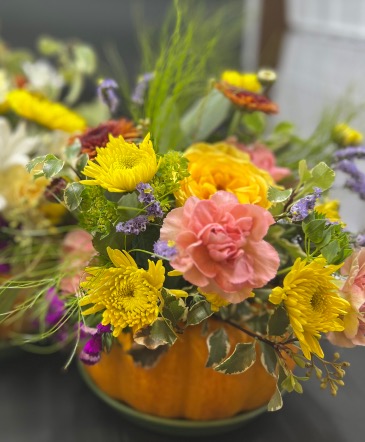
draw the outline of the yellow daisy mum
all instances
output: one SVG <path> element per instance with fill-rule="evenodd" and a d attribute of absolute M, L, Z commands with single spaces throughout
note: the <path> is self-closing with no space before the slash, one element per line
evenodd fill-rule
<path fill-rule="evenodd" d="M 257 77 L 257 73 L 241 73 L 237 71 L 229 70 L 225 70 L 221 76 L 221 80 L 229 84 L 238 88 L 247 90 L 248 91 L 256 93 L 260 93 L 262 89 L 262 86 Z"/>
<path fill-rule="evenodd" d="M 60 130 L 71 133 L 84 130 L 86 126 L 85 120 L 80 116 L 59 103 L 52 102 L 44 98 L 23 89 L 17 89 L 8 93 L 7 98 L 7 102 L 11 110 L 20 116 L 28 119 L 53 130 Z"/>
<path fill-rule="evenodd" d="M 245 204 L 255 204 L 268 209 L 271 205 L 267 197 L 267 193 L 269 185 L 274 185 L 274 181 L 268 172 L 258 168 L 252 163 L 248 155 L 235 147 L 226 143 L 218 143 L 214 144 L 202 143 L 198 143 L 188 148 L 184 155 L 189 161 L 189 168 L 190 176 L 181 182 L 181 186 L 175 195 L 179 205 L 183 205 L 188 197 L 192 196 L 196 196 L 201 199 L 208 199 L 219 190 L 224 190 L 232 193 L 236 195 L 240 203 Z"/>
<path fill-rule="evenodd" d="M 320 333 L 326 333 L 332 331 L 344 331 L 344 323 L 340 316 L 347 314 L 350 306 L 348 302 L 339 296 L 338 288 L 332 275 L 342 265 L 326 265 L 326 259 L 319 257 L 308 264 L 305 260 L 297 259 L 292 268 L 285 278 L 283 286 L 274 288 L 268 299 L 274 304 L 279 304 L 283 301 L 289 316 L 290 323 L 302 349 L 304 355 L 307 359 L 311 359 L 311 352 L 323 359 L 324 354 L 319 344 Z"/>
<path fill-rule="evenodd" d="M 89 275 L 81 285 L 87 291 L 87 295 L 79 300 L 79 305 L 84 306 L 92 303 L 94 305 L 83 312 L 83 315 L 92 314 L 103 310 L 102 319 L 102 325 L 110 324 L 113 328 L 113 336 L 117 337 L 125 327 L 130 327 L 134 332 L 153 323 L 157 317 L 159 312 L 158 304 L 160 293 L 165 277 L 165 270 L 160 259 L 156 264 L 149 260 L 149 270 L 140 269 L 129 253 L 108 247 L 107 252 L 114 266 L 109 268 L 91 267 L 85 269 Z"/>
<path fill-rule="evenodd" d="M 333 132 L 333 136 L 334 140 L 340 144 L 345 147 L 348 146 L 361 144 L 363 140 L 363 136 L 362 133 L 354 129 L 348 125 L 344 123 L 340 123 L 335 126 Z"/>
<path fill-rule="evenodd" d="M 205 293 L 203 292 L 198 288 L 199 293 L 201 293 L 211 305 L 211 309 L 214 313 L 219 311 L 221 307 L 228 306 L 230 303 L 218 295 L 214 293 Z"/>
<path fill-rule="evenodd" d="M 149 134 L 143 140 L 138 147 L 133 143 L 126 142 L 121 135 L 117 139 L 109 134 L 109 141 L 104 148 L 96 148 L 97 154 L 94 160 L 90 160 L 83 171 L 84 175 L 94 179 L 79 181 L 85 185 L 98 185 L 106 189 L 111 192 L 126 192 L 133 191 L 138 183 L 143 182 L 149 182 L 157 172 L 158 164 L 155 152 Z"/>
<path fill-rule="evenodd" d="M 329 221 L 333 222 L 337 222 L 341 223 L 341 225 L 345 226 L 347 225 L 342 222 L 339 212 L 339 201 L 337 200 L 328 200 L 321 204 L 317 204 L 315 207 L 315 211 L 321 214 L 325 215 L 325 216 Z"/>

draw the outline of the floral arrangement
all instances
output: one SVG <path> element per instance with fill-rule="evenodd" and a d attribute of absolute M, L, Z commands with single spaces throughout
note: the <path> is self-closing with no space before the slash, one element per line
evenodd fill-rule
<path fill-rule="evenodd" d="M 253 74 L 225 70 L 219 79 L 210 80 L 207 58 L 191 48 L 192 28 L 183 28 L 178 19 L 172 40 L 166 44 L 152 69 L 139 78 L 134 92 L 127 97 L 120 84 L 109 78 L 99 85 L 99 97 L 109 106 L 111 115 L 116 115 L 120 97 L 129 102 L 132 119 L 117 116 L 88 129 L 77 117 L 68 120 L 66 131 L 72 133 L 59 154 L 33 156 L 26 169 L 36 178 L 32 183 L 43 197 L 49 194 L 68 214 L 72 231 L 62 239 L 52 277 L 29 273 L 38 289 L 17 311 L 27 312 L 40 323 L 40 334 L 22 335 L 23 343 L 48 339 L 69 343 L 75 340 L 74 351 L 85 364 L 94 365 L 127 333 L 149 355 L 139 352 L 139 363 L 155 362 L 178 341 L 188 328 L 203 324 L 211 317 L 250 336 L 253 340 L 229 349 L 227 333 L 221 328 L 206 334 L 209 355 L 207 366 L 228 376 L 249 370 L 258 357 L 278 385 L 268 405 L 269 410 L 280 409 L 282 390 L 302 392 L 302 384 L 313 375 L 334 394 L 343 382 L 346 365 L 336 352 L 332 360 L 325 357 L 321 342 L 326 339 L 339 346 L 348 347 L 365 344 L 364 237 L 348 231 L 338 212 L 339 202 L 327 198 L 338 169 L 351 174 L 347 186 L 363 195 L 363 176 L 350 159 L 363 157 L 362 136 L 344 123 L 332 126 L 326 137 L 300 140 L 289 122 L 279 122 L 269 134 L 265 133 L 267 116 L 278 112 L 280 107 L 269 98 L 269 89 L 276 79 L 275 72 L 266 69 Z M 8 92 L 7 103 L 15 113 L 22 109 L 23 117 L 40 122 L 49 117 L 48 104 L 28 101 L 30 92 L 22 90 Z M 31 147 L 29 139 L 20 144 L 23 128 L 14 134 L 22 161 Z M 3 296 L 12 287 L 25 285 L 11 280 L 4 284 Z M 202 85 L 194 95 L 189 88 L 193 83 Z M 332 163 L 318 162 L 318 154 Z M 56 129 L 54 115 L 51 128 Z"/>

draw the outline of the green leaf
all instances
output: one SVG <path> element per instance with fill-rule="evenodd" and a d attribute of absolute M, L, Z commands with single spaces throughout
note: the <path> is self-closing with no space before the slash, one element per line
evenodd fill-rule
<path fill-rule="evenodd" d="M 287 251 L 290 256 L 294 259 L 298 258 L 298 257 L 302 258 L 306 258 L 306 254 L 298 243 L 294 243 L 285 238 L 279 238 L 275 240 L 276 244 L 281 247 L 286 251 Z"/>
<path fill-rule="evenodd" d="M 243 121 L 247 129 L 252 133 L 258 136 L 262 134 L 265 128 L 266 124 L 266 120 L 265 115 L 261 112 L 253 112 L 251 113 L 245 113 L 243 116 Z"/>
<path fill-rule="evenodd" d="M 37 165 L 42 163 L 45 161 L 46 155 L 42 155 L 44 156 L 40 156 L 36 157 L 29 162 L 27 163 L 26 168 L 28 172 L 31 172 Z"/>
<path fill-rule="evenodd" d="M 208 336 L 207 341 L 208 350 L 209 354 L 207 362 L 205 367 L 214 367 L 222 362 L 227 355 L 230 349 L 230 345 L 229 341 L 228 336 L 224 328 L 221 328 L 216 330 Z"/>
<path fill-rule="evenodd" d="M 276 411 L 282 408 L 283 404 L 282 397 L 281 393 L 277 385 L 276 386 L 275 392 L 274 394 L 270 400 L 267 407 L 268 411 Z"/>
<path fill-rule="evenodd" d="M 311 174 L 313 179 L 313 186 L 321 188 L 324 191 L 330 188 L 334 181 L 335 177 L 335 173 L 325 162 L 321 162 L 311 170 Z"/>
<path fill-rule="evenodd" d="M 176 327 L 178 323 L 185 315 L 187 311 L 187 308 L 184 303 L 183 299 L 170 295 L 163 288 L 162 295 L 164 299 L 164 306 L 162 312 L 163 317 L 171 321 L 172 325 Z"/>
<path fill-rule="evenodd" d="M 73 182 L 75 183 L 68 184 L 64 192 L 64 201 L 67 207 L 70 211 L 76 210 L 79 206 L 82 200 L 81 196 L 83 191 L 84 191 L 84 186 L 77 182 Z"/>
<path fill-rule="evenodd" d="M 85 168 L 85 167 L 88 162 L 89 158 L 87 154 L 85 153 L 78 158 L 78 159 L 76 163 L 76 168 L 78 172 L 82 173 Z"/>
<path fill-rule="evenodd" d="M 263 342 L 260 342 L 261 354 L 261 358 L 260 356 L 261 362 L 262 364 L 268 373 L 274 377 L 278 376 L 277 375 L 277 368 L 278 360 L 276 352 L 273 348 L 273 347 Z"/>
<path fill-rule="evenodd" d="M 324 231 L 326 223 L 326 220 L 320 219 L 315 219 L 309 222 L 303 221 L 302 226 L 303 230 L 305 234 L 313 243 L 318 244 L 323 240 L 324 235 Z"/>
<path fill-rule="evenodd" d="M 300 180 L 303 183 L 310 179 L 311 178 L 311 174 L 307 166 L 306 160 L 302 159 L 304 160 L 300 160 L 298 166 L 298 172 Z"/>
<path fill-rule="evenodd" d="M 168 321 L 167 321 L 162 318 L 157 318 L 154 322 L 151 327 L 151 338 L 156 341 L 160 343 L 159 345 L 165 345 L 163 344 L 172 345 L 176 341 L 177 337 Z"/>
<path fill-rule="evenodd" d="M 286 331 L 289 324 L 289 318 L 287 313 L 284 307 L 280 306 L 275 309 L 274 313 L 270 317 L 267 326 L 268 334 L 274 336 L 282 336 Z"/>
<path fill-rule="evenodd" d="M 200 323 L 212 315 L 213 313 L 211 310 L 211 304 L 204 300 L 202 300 L 193 305 L 189 311 L 188 310 L 187 319 L 187 325 L 196 325 Z"/>
<path fill-rule="evenodd" d="M 196 102 L 183 116 L 181 120 L 181 128 L 186 137 L 192 142 L 204 140 L 217 128 L 221 125 L 228 116 L 231 105 L 229 101 L 220 92 L 213 88 L 209 93 L 209 94 Z"/>
<path fill-rule="evenodd" d="M 332 264 L 335 259 L 340 251 L 340 246 L 338 241 L 337 240 L 333 240 L 327 245 L 321 249 L 321 253 L 324 257 L 326 260 L 328 264 Z"/>
<path fill-rule="evenodd" d="M 135 365 L 140 366 L 146 369 L 155 367 L 158 363 L 162 355 L 168 350 L 169 346 L 167 345 L 162 345 L 157 348 L 152 350 L 142 345 L 133 344 L 131 348 L 127 353 L 132 356 Z"/>
<path fill-rule="evenodd" d="M 243 373 L 253 365 L 256 359 L 255 342 L 251 343 L 237 343 L 234 352 L 226 359 L 221 363 L 215 367 L 216 371 L 226 374 L 234 374 Z"/>
<path fill-rule="evenodd" d="M 268 200 L 274 203 L 278 203 L 286 201 L 291 195 L 292 191 L 291 187 L 290 189 L 281 190 L 275 187 L 270 186 L 268 190 Z"/>
<path fill-rule="evenodd" d="M 79 155 L 81 147 L 80 141 L 77 137 L 76 139 L 71 145 L 67 146 L 66 151 L 65 149 L 65 154 L 68 161 L 71 162 Z"/>
<path fill-rule="evenodd" d="M 283 121 L 276 125 L 274 129 L 274 133 L 293 133 L 295 127 L 291 122 Z"/>
<path fill-rule="evenodd" d="M 64 161 L 58 158 L 55 155 L 51 154 L 46 155 L 46 156 L 44 160 L 43 167 L 43 171 L 46 178 L 51 178 L 58 174 L 62 169 L 64 165 Z"/>

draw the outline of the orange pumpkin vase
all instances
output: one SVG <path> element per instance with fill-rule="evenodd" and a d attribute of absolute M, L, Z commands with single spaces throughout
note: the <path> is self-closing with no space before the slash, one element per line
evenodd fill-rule
<path fill-rule="evenodd" d="M 154 367 L 146 369 L 136 365 L 130 355 L 125 350 L 132 344 L 130 335 L 122 334 L 119 340 L 122 345 L 114 345 L 110 353 L 103 353 L 100 362 L 92 366 L 85 366 L 85 369 L 95 384 L 107 395 L 125 403 L 141 412 L 165 418 L 183 418 L 193 420 L 210 420 L 227 418 L 241 412 L 255 409 L 268 403 L 275 390 L 275 381 L 265 370 L 258 355 L 256 362 L 244 373 L 233 375 L 224 374 L 205 367 L 208 356 L 208 352 L 206 340 L 207 336 L 202 334 L 202 325 L 188 327 L 183 334 L 167 352 L 163 354 Z M 249 342 L 253 339 L 231 326 L 214 319 L 209 319 L 209 333 L 220 327 L 224 327 L 229 337 L 232 353 L 237 343 Z"/>

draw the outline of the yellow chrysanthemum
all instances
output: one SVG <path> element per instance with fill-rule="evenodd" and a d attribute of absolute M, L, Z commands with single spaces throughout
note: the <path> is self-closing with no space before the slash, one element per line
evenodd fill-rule
<path fill-rule="evenodd" d="M 113 328 L 113 336 L 117 337 L 125 327 L 130 327 L 134 332 L 154 322 L 158 315 L 159 311 L 158 305 L 160 293 L 165 277 L 165 270 L 160 259 L 156 264 L 149 260 L 149 270 L 139 269 L 133 258 L 126 251 L 122 251 L 108 247 L 107 252 L 114 266 L 109 268 L 91 267 L 85 269 L 89 275 L 81 285 L 87 291 L 87 295 L 79 300 L 79 305 L 84 306 L 92 303 L 93 306 L 84 311 L 83 315 L 92 314 L 102 310 L 102 325 L 110 324 Z"/>
<path fill-rule="evenodd" d="M 305 260 L 298 258 L 284 280 L 283 287 L 275 287 L 269 297 L 269 301 L 275 304 L 279 304 L 283 301 L 289 316 L 291 326 L 299 342 L 304 355 L 307 359 L 311 359 L 311 352 L 323 359 L 324 354 L 319 344 L 320 333 L 326 333 L 332 331 L 344 331 L 344 324 L 341 316 L 347 314 L 349 307 L 349 303 L 339 296 L 339 291 L 332 273 L 339 269 L 340 265 L 326 265 L 326 260 L 320 256 L 308 264 Z"/>
<path fill-rule="evenodd" d="M 235 87 L 256 93 L 260 93 L 262 89 L 262 86 L 257 77 L 257 73 L 241 73 L 237 71 L 229 70 L 223 72 L 221 76 L 221 80 Z"/>
<path fill-rule="evenodd" d="M 251 161 L 248 155 L 235 147 L 225 143 L 208 144 L 206 143 L 198 143 L 188 148 L 184 155 L 189 161 L 189 168 L 190 176 L 181 182 L 181 187 L 175 196 L 179 204 L 183 205 L 188 197 L 192 196 L 196 196 L 201 199 L 208 199 L 219 190 L 224 190 L 232 193 L 236 195 L 240 203 L 245 204 L 255 204 L 265 208 L 270 207 L 270 203 L 267 198 L 268 187 L 274 184 L 273 180 L 269 173 L 256 167 Z"/>
<path fill-rule="evenodd" d="M 35 122 L 48 128 L 54 130 L 60 130 L 71 133 L 84 130 L 86 126 L 85 120 L 77 114 L 59 103 L 52 102 L 43 97 L 37 95 L 23 89 L 17 89 L 8 93 L 7 98 L 7 102 L 11 110 L 20 116 Z"/>
<path fill-rule="evenodd" d="M 316 212 L 317 212 L 324 215 L 329 221 L 333 222 L 337 222 L 341 223 L 341 225 L 345 226 L 345 224 L 343 223 L 339 214 L 339 201 L 337 200 L 329 200 L 321 204 L 316 205 L 315 208 Z"/>
<path fill-rule="evenodd" d="M 94 179 L 79 181 L 85 185 L 99 185 L 111 192 L 126 192 L 133 191 L 138 183 L 143 182 L 149 182 L 157 172 L 158 164 L 155 152 L 150 138 L 150 134 L 147 135 L 138 147 L 134 143 L 126 142 L 122 136 L 115 138 L 110 135 L 109 140 L 105 148 L 96 148 L 97 154 L 94 161 L 90 160 L 84 169 L 83 174 Z"/>
<path fill-rule="evenodd" d="M 348 146 L 358 145 L 362 143 L 363 139 L 363 135 L 358 131 L 352 128 L 344 123 L 340 123 L 335 126 L 333 132 L 333 136 L 334 140 L 340 144 L 345 147 Z"/>
<path fill-rule="evenodd" d="M 201 293 L 211 305 L 211 309 L 214 313 L 219 311 L 221 307 L 228 306 L 230 303 L 218 295 L 214 293 L 206 293 L 198 289 L 199 293 Z"/>

